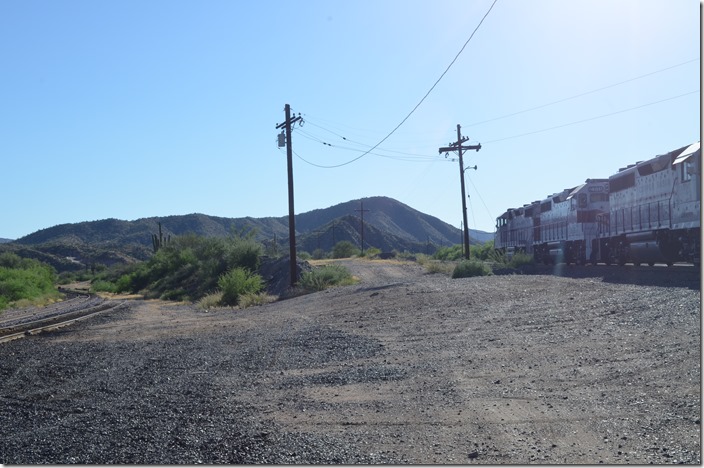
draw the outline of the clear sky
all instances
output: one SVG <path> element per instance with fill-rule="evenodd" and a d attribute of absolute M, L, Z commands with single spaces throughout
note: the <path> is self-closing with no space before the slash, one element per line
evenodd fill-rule
<path fill-rule="evenodd" d="M 470 227 L 493 232 L 495 218 L 508 208 L 520 206 L 592 178 L 607 177 L 622 167 L 700 140 L 700 3 L 695 0 L 404 0 L 253 0 L 201 1 L 179 0 L 3 0 L 0 4 L 0 201 L 0 237 L 16 238 L 59 224 L 113 218 L 132 220 L 145 217 L 197 213 L 228 217 L 286 216 L 289 211 L 285 149 L 277 147 L 277 124 L 283 122 L 286 103 L 306 121 L 292 133 L 296 214 L 363 197 L 388 196 L 458 227 L 462 219 L 459 164 L 437 151 L 457 139 L 456 126 L 482 150 L 466 153 L 466 178 Z M 420 102 L 455 58 L 490 9 L 474 36 L 424 101 Z M 407 120 L 375 150 L 350 163 L 391 133 L 408 116 Z"/>

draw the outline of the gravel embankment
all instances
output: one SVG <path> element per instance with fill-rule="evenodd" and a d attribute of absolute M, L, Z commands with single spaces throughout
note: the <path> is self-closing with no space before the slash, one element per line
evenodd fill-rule
<path fill-rule="evenodd" d="M 700 281 L 698 273 L 679 270 L 564 270 L 562 274 L 497 276 L 453 280 L 441 275 L 429 275 L 413 263 L 346 261 L 362 283 L 243 310 L 226 309 L 205 313 L 188 306 L 156 301 L 129 301 L 129 308 L 112 311 L 73 326 L 0 345 L 0 463 L 242 464 L 247 463 L 345 464 L 370 463 L 596 464 L 701 463 L 701 384 Z"/>

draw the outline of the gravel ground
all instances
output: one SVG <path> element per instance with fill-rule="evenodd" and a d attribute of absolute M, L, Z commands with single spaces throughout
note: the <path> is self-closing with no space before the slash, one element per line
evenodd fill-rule
<path fill-rule="evenodd" d="M 222 309 L 205 313 L 185 304 L 132 300 L 127 306 L 68 327 L 0 345 L 0 463 L 9 464 L 198 464 L 293 463 L 298 464 L 418 463 L 427 464 L 594 464 L 701 463 L 701 301 L 699 272 L 683 267 L 663 268 L 567 267 L 553 274 L 512 275 L 459 279 L 427 274 L 415 263 L 358 260 L 344 262 L 362 282 L 244 310 Z"/>

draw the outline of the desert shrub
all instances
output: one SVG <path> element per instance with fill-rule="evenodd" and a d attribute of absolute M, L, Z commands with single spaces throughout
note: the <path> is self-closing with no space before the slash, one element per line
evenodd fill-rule
<path fill-rule="evenodd" d="M 420 253 L 415 256 L 415 261 L 422 266 L 425 266 L 432 258 L 432 257 L 426 254 Z"/>
<path fill-rule="evenodd" d="M 260 262 L 260 258 L 263 253 L 263 249 L 261 245 L 252 238 L 251 234 L 245 237 L 241 237 L 236 235 L 233 235 L 226 240 L 227 262 L 228 266 L 238 266 L 254 271 L 258 269 Z"/>
<path fill-rule="evenodd" d="M 359 254 L 359 249 L 353 244 L 349 241 L 339 241 L 334 245 L 332 252 L 332 257 L 337 259 L 338 258 L 348 258 L 353 256 Z"/>
<path fill-rule="evenodd" d="M 13 253 L 9 252 L 3 252 L 0 256 L 0 267 L 12 269 L 16 269 L 21 268 L 22 261 L 23 259 L 17 255 Z"/>
<path fill-rule="evenodd" d="M 508 266 L 509 261 L 507 256 L 505 252 L 498 250 L 494 249 L 494 250 L 488 253 L 487 260 L 497 265 L 502 266 Z"/>
<path fill-rule="evenodd" d="M 300 284 L 304 288 L 308 290 L 320 291 L 335 285 L 348 285 L 354 283 L 354 279 L 348 269 L 341 265 L 331 264 L 316 268 L 308 272 L 304 272 L 301 276 Z"/>
<path fill-rule="evenodd" d="M 258 293 L 245 293 L 240 296 L 238 304 L 239 308 L 246 308 L 258 305 L 261 305 L 273 302 L 277 300 L 277 297 L 270 295 L 265 292 L 260 292 Z"/>
<path fill-rule="evenodd" d="M 219 290 L 208 294 L 203 297 L 197 301 L 196 306 L 200 309 L 206 311 L 220 306 L 222 298 L 222 294 Z"/>
<path fill-rule="evenodd" d="M 453 262 L 440 261 L 432 259 L 430 259 L 423 265 L 428 273 L 433 274 L 439 273 L 442 274 L 451 275 L 455 267 L 455 263 Z"/>
<path fill-rule="evenodd" d="M 490 260 L 490 257 L 494 251 L 494 241 L 490 240 L 482 244 L 470 246 L 470 257 L 475 258 L 481 260 Z"/>
<path fill-rule="evenodd" d="M 146 297 L 157 297 L 174 300 L 197 300 L 207 295 L 218 288 L 220 279 L 224 274 L 236 268 L 242 268 L 248 271 L 254 271 L 258 269 L 263 248 L 260 244 L 254 241 L 252 232 L 246 235 L 234 233 L 229 238 L 218 238 L 197 236 L 192 234 L 173 238 L 170 242 L 161 248 L 147 261 L 134 267 L 112 280 L 115 285 L 116 292 L 145 293 Z"/>
<path fill-rule="evenodd" d="M 463 258 L 463 247 L 461 244 L 457 244 L 449 247 L 441 247 L 432 255 L 436 260 L 451 261 L 459 260 Z"/>
<path fill-rule="evenodd" d="M 402 252 L 398 252 L 398 251 L 394 249 L 392 251 L 397 259 L 412 261 L 416 261 L 419 255 L 426 255 L 424 254 L 415 254 L 405 250 Z"/>
<path fill-rule="evenodd" d="M 306 260 L 310 260 L 312 257 L 312 256 L 309 252 L 305 251 L 297 251 L 296 255 L 298 259 L 308 261 Z"/>
<path fill-rule="evenodd" d="M 460 278 L 480 276 L 486 276 L 491 274 L 490 268 L 483 262 L 475 260 L 464 260 L 456 265 L 452 273 L 452 278 Z"/>
<path fill-rule="evenodd" d="M 509 262 L 509 266 L 513 268 L 518 268 L 522 266 L 535 264 L 534 256 L 524 253 L 515 253 Z"/>
<path fill-rule="evenodd" d="M 231 270 L 220 276 L 217 284 L 222 292 L 221 304 L 233 306 L 238 304 L 240 296 L 247 293 L 257 293 L 263 288 L 263 282 L 260 275 L 252 273 L 243 267 L 239 267 Z"/>
<path fill-rule="evenodd" d="M 183 301 L 188 298 L 187 291 L 181 288 L 175 289 L 169 289 L 167 290 L 159 296 L 154 294 L 146 296 L 149 298 L 158 298 L 162 300 L 169 301 Z"/>
<path fill-rule="evenodd" d="M 313 251 L 312 256 L 313 259 L 318 260 L 326 258 L 326 252 L 323 250 L 318 248 Z"/>
<path fill-rule="evenodd" d="M 57 276 L 55 271 L 52 267 L 37 260 L 23 258 L 11 253 L 5 253 L 0 260 L 4 266 L 0 266 L 0 309 L 6 308 L 16 302 L 21 301 L 26 305 L 47 303 L 58 299 L 60 295 L 55 287 Z"/>
<path fill-rule="evenodd" d="M 365 254 L 368 258 L 372 258 L 380 254 L 381 252 L 382 251 L 378 248 L 374 247 L 370 247 L 365 250 Z"/>
<path fill-rule="evenodd" d="M 90 290 L 93 292 L 106 292 L 113 293 L 117 292 L 116 284 L 105 280 L 99 279 L 98 280 L 94 280 L 91 284 Z"/>

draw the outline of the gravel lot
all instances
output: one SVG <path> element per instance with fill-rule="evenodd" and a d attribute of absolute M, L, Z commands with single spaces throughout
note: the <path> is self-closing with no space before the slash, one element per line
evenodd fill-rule
<path fill-rule="evenodd" d="M 68 327 L 0 345 L 0 463 L 9 464 L 197 464 L 291 463 L 540 464 L 701 463 L 701 293 L 699 272 L 690 268 L 566 267 L 556 272 L 460 279 L 428 274 L 415 263 L 358 260 L 343 262 L 361 279 L 361 283 L 243 310 L 221 309 L 205 313 L 183 304 L 133 300 L 127 306 Z"/>

